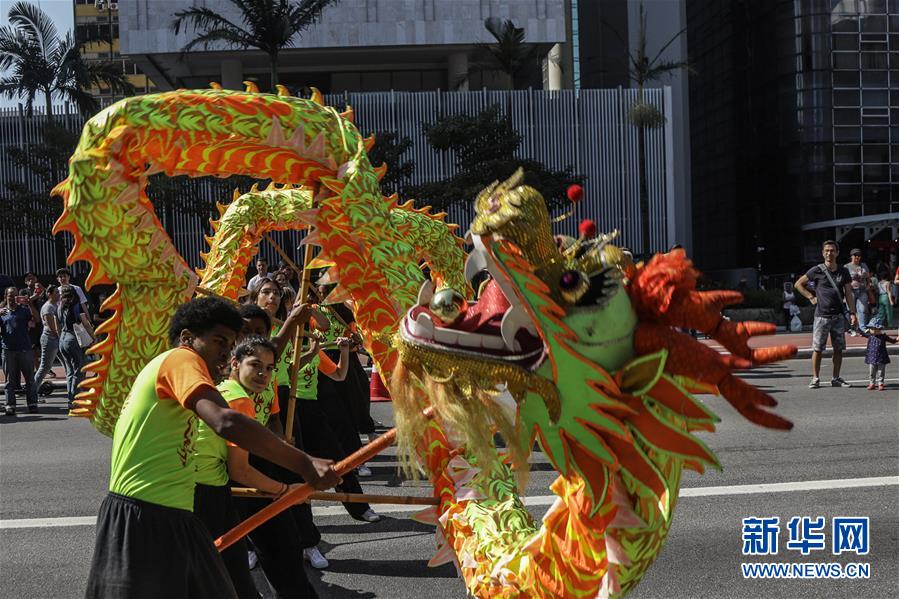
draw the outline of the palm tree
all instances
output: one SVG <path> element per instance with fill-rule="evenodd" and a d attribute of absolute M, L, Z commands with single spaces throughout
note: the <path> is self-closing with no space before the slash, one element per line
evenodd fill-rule
<path fill-rule="evenodd" d="M 681 69 L 692 70 L 687 61 L 668 61 L 659 59 L 667 48 L 687 31 L 682 29 L 665 43 L 651 60 L 648 56 L 646 46 L 646 15 L 641 1 L 640 10 L 640 19 L 636 49 L 636 55 L 628 49 L 629 67 L 629 77 L 637 87 L 639 99 L 630 107 L 628 118 L 638 129 L 638 158 L 642 251 L 643 259 L 648 260 L 651 254 L 649 208 L 646 157 L 646 130 L 660 127 L 665 123 L 665 117 L 656 106 L 645 101 L 644 88 L 646 84 Z"/>
<path fill-rule="evenodd" d="M 272 90 L 278 82 L 278 61 L 280 52 L 286 47 L 302 32 L 319 20 L 323 9 L 338 0 L 227 0 L 240 10 L 242 23 L 237 25 L 211 8 L 194 6 L 177 12 L 172 25 L 177 35 L 183 27 L 192 27 L 198 35 L 181 49 L 184 53 L 201 46 L 206 49 L 218 42 L 223 42 L 231 49 L 246 49 L 255 48 L 269 55 Z"/>
<path fill-rule="evenodd" d="M 52 102 L 54 96 L 73 102 L 83 114 L 87 115 L 99 108 L 99 102 L 87 90 L 96 86 L 109 87 L 115 94 L 130 95 L 135 91 L 120 66 L 110 62 L 87 62 L 83 60 L 78 43 L 70 31 L 61 39 L 50 17 L 35 5 L 20 1 L 15 3 L 7 13 L 11 25 L 0 28 L 0 71 L 6 72 L 0 79 L 0 96 L 24 99 L 28 117 L 32 116 L 36 95 L 43 94 L 49 122 L 53 123 Z"/>
<path fill-rule="evenodd" d="M 538 48 L 525 42 L 525 30 L 515 26 L 511 20 L 501 20 L 495 16 L 484 20 L 484 26 L 494 39 L 496 43 L 480 44 L 472 58 L 472 66 L 479 69 L 497 71 L 502 76 L 504 87 L 508 89 L 515 89 L 524 75 L 538 64 L 542 58 Z M 464 76 L 456 84 L 457 88 L 467 81 L 468 77 Z"/>

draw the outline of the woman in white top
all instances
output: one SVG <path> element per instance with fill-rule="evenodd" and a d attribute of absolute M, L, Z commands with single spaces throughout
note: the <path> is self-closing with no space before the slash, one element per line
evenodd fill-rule
<path fill-rule="evenodd" d="M 51 284 L 47 289 L 47 300 L 41 308 L 40 316 L 43 327 L 43 331 L 40 338 L 40 361 L 38 369 L 34 376 L 34 387 L 40 391 L 40 387 L 44 379 L 52 368 L 59 349 L 59 324 L 57 308 L 60 297 L 59 288 Z"/>

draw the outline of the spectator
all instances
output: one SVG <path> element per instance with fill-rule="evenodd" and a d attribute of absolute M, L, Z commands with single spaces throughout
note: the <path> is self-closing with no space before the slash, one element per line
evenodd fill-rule
<path fill-rule="evenodd" d="M 851 385 L 840 377 L 840 372 L 845 342 L 846 319 L 843 311 L 844 303 L 850 312 L 851 326 L 857 325 L 857 317 L 854 304 L 850 305 L 848 298 L 852 298 L 851 277 L 847 268 L 838 266 L 839 245 L 836 241 L 828 240 L 822 244 L 824 263 L 813 267 L 795 283 L 795 289 L 816 306 L 812 339 L 812 364 L 813 376 L 808 388 L 820 388 L 819 377 L 822 353 L 829 333 L 833 352 L 833 377 L 830 385 L 836 387 L 850 387 Z M 814 292 L 810 292 L 805 285 L 810 282 L 814 283 Z"/>
<path fill-rule="evenodd" d="M 40 390 L 43 380 L 52 368 L 59 349 L 59 339 L 60 331 L 58 317 L 58 304 L 60 295 L 58 287 L 51 285 L 47 289 L 48 299 L 40 309 L 40 319 L 43 325 L 43 330 L 40 340 L 40 347 L 41 351 L 39 365 L 34 377 L 34 384 L 36 389 Z"/>
<path fill-rule="evenodd" d="M 71 284 L 72 274 L 68 268 L 61 268 L 56 271 L 56 277 L 59 284 L 60 290 L 63 286 L 70 285 L 74 290 L 80 303 L 82 312 L 86 314 L 90 314 L 88 298 L 81 287 L 72 283 Z"/>
<path fill-rule="evenodd" d="M 37 412 L 37 392 L 33 382 L 33 358 L 28 330 L 29 324 L 36 320 L 39 316 L 30 301 L 27 288 L 19 291 L 14 287 L 8 287 L 5 291 L 4 300 L 0 307 L 0 319 L 2 326 L 0 333 L 2 340 L 2 353 L 5 379 L 6 415 L 15 415 L 16 393 L 20 388 L 21 382 L 20 377 L 25 377 L 26 402 L 30 413 Z"/>
<path fill-rule="evenodd" d="M 256 263 L 257 274 L 249 280 L 247 287 L 247 290 L 251 293 L 257 290 L 262 284 L 264 280 L 268 278 L 268 263 L 266 258 L 261 256 L 257 258 Z"/>
<path fill-rule="evenodd" d="M 850 251 L 850 262 L 845 265 L 851 276 L 851 280 L 852 296 L 847 296 L 853 298 L 858 318 L 858 328 L 863 330 L 866 325 L 870 308 L 869 292 L 872 288 L 871 279 L 871 273 L 867 265 L 861 261 L 862 255 L 862 250 L 855 248 Z M 854 337 L 857 332 L 853 330 L 851 333 Z"/>
<path fill-rule="evenodd" d="M 877 277 L 878 280 L 875 288 L 877 292 L 877 311 L 886 327 L 888 329 L 893 327 L 893 306 L 896 302 L 889 279 L 889 272 L 884 268 L 878 272 Z"/>
<path fill-rule="evenodd" d="M 890 343 L 897 343 L 897 338 L 885 334 L 884 327 L 884 322 L 881 316 L 877 315 L 872 318 L 866 328 L 860 332 L 868 339 L 866 351 L 865 363 L 869 365 L 869 383 L 866 390 L 874 390 L 876 383 L 876 388 L 881 391 L 885 390 L 885 368 L 890 361 L 886 345 Z"/>
<path fill-rule="evenodd" d="M 290 283 L 290 272 L 280 269 L 274 275 L 273 280 L 279 284 L 283 291 L 288 291 L 295 299 L 296 291 Z M 292 299 L 289 304 L 292 305 L 293 301 Z"/>
<path fill-rule="evenodd" d="M 84 363 L 84 353 L 76 335 L 75 329 L 76 325 L 82 325 L 93 338 L 93 328 L 87 315 L 82 309 L 74 285 L 62 285 L 60 289 L 60 302 L 57 310 L 60 329 L 59 348 L 66 374 L 66 385 L 69 410 L 74 407 L 74 401 L 78 386 L 83 376 L 81 369 Z"/>
<path fill-rule="evenodd" d="M 30 271 L 24 275 L 24 282 L 33 306 L 40 314 L 40 310 L 47 300 L 46 292 L 44 288 L 40 283 L 36 274 Z M 43 330 L 43 323 L 38 319 L 29 326 L 29 336 L 31 341 L 34 359 L 34 369 L 38 368 L 40 363 L 41 345 L 41 337 Z"/>
<path fill-rule="evenodd" d="M 783 285 L 783 308 L 785 327 L 786 331 L 790 329 L 790 322 L 792 319 L 793 313 L 793 309 L 795 305 L 795 296 L 793 284 L 792 282 L 785 282 Z"/>

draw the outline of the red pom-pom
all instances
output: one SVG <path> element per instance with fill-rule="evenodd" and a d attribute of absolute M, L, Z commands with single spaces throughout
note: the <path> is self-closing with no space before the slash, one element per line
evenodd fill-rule
<path fill-rule="evenodd" d="M 584 238 L 591 238 L 596 236 L 597 232 L 597 227 L 595 222 L 589 219 L 585 219 L 580 223 L 578 228 L 580 236 Z"/>
<path fill-rule="evenodd" d="M 572 203 L 576 203 L 580 202 L 583 198 L 584 194 L 583 187 L 577 184 L 573 184 L 567 188 L 567 197 Z"/>

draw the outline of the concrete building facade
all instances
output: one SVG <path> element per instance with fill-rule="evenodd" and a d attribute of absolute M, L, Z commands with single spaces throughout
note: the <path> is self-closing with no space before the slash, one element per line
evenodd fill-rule
<path fill-rule="evenodd" d="M 73 0 L 74 26 L 76 39 L 82 42 L 82 57 L 87 61 L 108 61 L 119 64 L 137 93 L 149 93 L 155 90 L 155 85 L 138 67 L 134 62 L 121 54 L 119 30 L 119 3 L 113 0 Z M 109 89 L 95 88 L 91 92 L 100 98 L 102 102 L 114 99 Z"/>
<path fill-rule="evenodd" d="M 323 10 L 320 22 L 298 36 L 294 47 L 284 51 L 279 60 L 279 79 L 289 86 L 314 86 L 326 93 L 380 91 L 424 91 L 438 89 L 499 88 L 499 79 L 472 69 L 469 61 L 478 45 L 493 41 L 483 23 L 488 18 L 509 19 L 526 30 L 527 42 L 536 46 L 545 58 L 542 70 L 537 64 L 533 76 L 537 88 L 558 89 L 563 87 L 562 64 L 553 57 L 559 54 L 558 45 L 566 42 L 566 0 L 452 0 L 344 0 Z M 124 0 L 118 3 L 122 35 L 122 50 L 164 90 L 182 87 L 206 87 L 210 81 L 219 81 L 225 88 L 241 88 L 243 79 L 253 79 L 265 90 L 270 82 L 268 57 L 260 51 L 230 49 L 224 43 L 184 55 L 179 52 L 196 34 L 188 28 L 176 35 L 172 26 L 173 14 L 194 5 L 210 7 L 234 23 L 240 23 L 240 15 L 234 5 L 213 0 Z"/>

